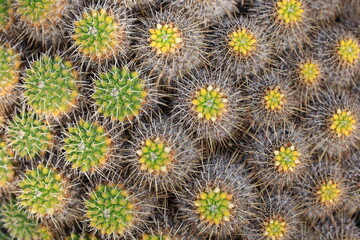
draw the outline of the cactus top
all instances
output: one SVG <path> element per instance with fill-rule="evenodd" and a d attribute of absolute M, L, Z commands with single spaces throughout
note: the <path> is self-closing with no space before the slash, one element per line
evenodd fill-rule
<path fill-rule="evenodd" d="M 180 48 L 183 41 L 180 30 L 175 26 L 171 23 L 169 24 L 157 24 L 156 27 L 157 28 L 149 29 L 150 35 L 150 45 L 155 49 L 157 54 L 173 53 L 178 49 Z"/>
<path fill-rule="evenodd" d="M 13 181 L 15 175 L 14 166 L 12 160 L 14 153 L 10 150 L 5 141 L 0 139 L 0 187 L 4 187 L 7 184 Z"/>
<path fill-rule="evenodd" d="M 159 235 L 155 235 L 143 234 L 142 239 L 143 240 L 171 240 L 171 237 L 167 235 L 163 234 Z"/>
<path fill-rule="evenodd" d="M 286 234 L 287 230 L 286 222 L 280 218 L 273 218 L 264 224 L 264 228 L 265 227 L 263 235 L 267 238 L 265 239 L 272 240 L 278 240 L 283 239 L 284 235 Z"/>
<path fill-rule="evenodd" d="M 228 102 L 227 98 L 224 94 L 219 88 L 214 88 L 211 84 L 209 86 L 201 89 L 195 92 L 194 97 L 192 101 L 192 106 L 194 111 L 199 119 L 204 119 L 208 121 L 212 121 L 214 122 L 219 119 L 220 119 L 223 114 L 227 111 L 227 106 Z"/>
<path fill-rule="evenodd" d="M 72 168 L 79 168 L 82 172 L 86 172 L 95 170 L 102 167 L 106 162 L 109 156 L 109 149 L 111 142 L 111 138 L 108 137 L 104 128 L 97 122 L 92 122 L 81 120 L 77 126 L 67 128 L 69 129 L 64 140 L 65 143 L 63 147 L 66 152 L 66 160 L 72 163 Z"/>
<path fill-rule="evenodd" d="M 97 236 L 96 238 L 95 236 L 86 234 L 82 235 L 77 234 L 73 233 L 71 235 L 65 238 L 65 240 L 97 240 Z"/>
<path fill-rule="evenodd" d="M 21 205 L 27 208 L 30 213 L 37 215 L 41 217 L 54 214 L 59 211 L 63 208 L 66 200 L 67 194 L 67 186 L 64 180 L 61 175 L 57 173 L 55 169 L 39 164 L 36 169 L 31 170 L 27 170 L 24 177 L 19 183 L 20 190 L 19 201 Z"/>
<path fill-rule="evenodd" d="M 318 196 L 320 202 L 325 205 L 331 205 L 337 201 L 338 201 L 339 198 L 341 193 L 341 189 L 340 189 L 338 184 L 335 182 L 331 180 L 329 180 L 322 184 L 321 184 L 317 192 L 316 192 Z"/>
<path fill-rule="evenodd" d="M 111 58 L 118 52 L 118 45 L 121 45 L 124 37 L 123 28 L 122 30 L 116 18 L 111 12 L 104 9 L 93 9 L 83 13 L 82 17 L 74 23 L 75 27 L 74 33 L 72 37 L 79 51 L 86 56 L 94 60 L 99 60 Z"/>
<path fill-rule="evenodd" d="M 233 51 L 237 54 L 242 54 L 240 55 L 246 56 L 250 55 L 252 51 L 256 50 L 256 43 L 257 41 L 255 37 L 249 30 L 245 29 L 240 29 L 237 31 L 235 31 L 230 34 L 229 35 L 229 45 Z"/>
<path fill-rule="evenodd" d="M 6 29 L 9 25 L 11 23 L 11 19 L 13 11 L 13 9 L 11 5 L 11 1 L 9 0 L 0 0 L 0 30 L 2 29 Z"/>
<path fill-rule="evenodd" d="M 275 150 L 274 152 L 275 156 L 275 165 L 281 173 L 282 172 L 289 172 L 287 171 L 293 172 L 297 165 L 300 163 L 299 158 L 301 154 L 301 153 L 297 151 L 293 145 L 289 145 L 291 146 L 282 146 L 279 150 Z"/>
<path fill-rule="evenodd" d="M 356 129 L 355 125 L 357 120 L 351 111 L 347 111 L 342 109 L 337 109 L 336 113 L 333 114 L 330 120 L 331 124 L 330 127 L 338 136 L 339 137 L 345 137 L 351 134 L 353 132 L 352 131 Z"/>
<path fill-rule="evenodd" d="M 297 0 L 281 0 L 277 1 L 277 19 L 286 24 L 293 24 L 299 22 L 303 19 L 303 15 L 304 9 L 303 9 L 301 1 Z"/>
<path fill-rule="evenodd" d="M 145 170 L 151 173 L 166 173 L 168 170 L 168 165 L 172 162 L 173 158 L 171 148 L 158 138 L 151 140 L 153 139 L 148 139 L 145 141 L 143 143 L 142 149 L 137 151 L 139 158 L 140 166 L 141 170 Z"/>
<path fill-rule="evenodd" d="M 69 111 L 74 105 L 79 94 L 77 87 L 77 82 L 78 72 L 73 67 L 72 63 L 64 60 L 59 56 L 52 57 L 48 56 L 42 56 L 39 60 L 35 61 L 32 65 L 26 72 L 26 76 L 24 79 L 24 84 L 25 90 L 24 94 L 27 98 L 28 104 L 34 108 L 37 113 L 42 113 L 46 115 L 50 115 L 57 117 Z"/>
<path fill-rule="evenodd" d="M 101 73 L 95 83 L 95 91 L 92 97 L 98 107 L 98 111 L 107 117 L 111 117 L 112 120 L 123 122 L 127 120 L 130 120 L 141 113 L 141 107 L 145 104 L 147 95 L 147 90 L 145 89 L 145 85 L 142 79 L 140 79 L 137 72 L 130 72 L 127 68 L 120 69 L 114 66 L 111 71 L 105 73 Z"/>
<path fill-rule="evenodd" d="M 215 224 L 217 225 L 221 224 L 230 220 L 232 208 L 234 208 L 234 204 L 232 202 L 232 195 L 224 191 L 222 191 L 217 187 L 213 189 L 207 189 L 199 194 L 195 203 L 196 211 L 199 215 L 200 219 L 206 222 L 211 225 Z"/>
<path fill-rule="evenodd" d="M 85 201 L 86 207 L 86 215 L 90 222 L 90 226 L 94 228 L 103 234 L 107 234 L 108 235 L 113 234 L 120 235 L 124 234 L 127 230 L 133 226 L 134 212 L 134 203 L 130 194 L 126 190 L 119 186 L 99 185 L 96 190 L 90 193 L 90 197 Z"/>
<path fill-rule="evenodd" d="M 272 89 L 266 91 L 265 94 L 264 98 L 265 108 L 270 111 L 279 111 L 283 109 L 283 105 L 285 104 L 285 96 L 281 91 L 279 87 L 276 87 Z"/>
<path fill-rule="evenodd" d="M 299 66 L 300 79 L 306 84 L 309 85 L 311 85 L 316 82 L 319 77 L 320 73 L 320 69 L 319 65 L 311 61 L 307 61 Z"/>
<path fill-rule="evenodd" d="M 53 141 L 53 136 L 50 127 L 46 121 L 36 116 L 35 114 L 22 113 L 19 115 L 15 116 L 8 126 L 7 136 L 9 144 L 16 154 L 21 157 L 25 157 L 29 159 L 33 158 L 37 155 L 44 154 Z"/>
<path fill-rule="evenodd" d="M 16 84 L 19 80 L 19 70 L 21 63 L 20 55 L 12 48 L 7 44 L 3 44 L 5 45 L 0 45 L 0 97 L 3 97 L 10 93 L 14 88 Z"/>
<path fill-rule="evenodd" d="M 339 41 L 339 45 L 337 51 L 341 60 L 342 61 L 348 64 L 353 64 L 356 60 L 360 58 L 360 46 L 357 40 L 355 39 L 350 38 L 346 39 L 343 39 Z"/>
<path fill-rule="evenodd" d="M 61 13 L 65 5 L 64 0 L 15 0 L 17 8 L 16 11 L 21 17 L 24 20 L 31 24 L 37 26 L 46 23 L 49 19 L 52 22 L 57 22 L 59 17 L 61 17 Z"/>

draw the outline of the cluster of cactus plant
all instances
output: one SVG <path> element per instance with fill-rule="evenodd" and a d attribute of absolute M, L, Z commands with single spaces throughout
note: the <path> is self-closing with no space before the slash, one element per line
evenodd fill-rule
<path fill-rule="evenodd" d="M 35 240 L 113 240 L 117 239 L 174 240 L 358 240 L 360 236 L 360 0 L 22 0 L 0 0 L 0 239 Z"/>

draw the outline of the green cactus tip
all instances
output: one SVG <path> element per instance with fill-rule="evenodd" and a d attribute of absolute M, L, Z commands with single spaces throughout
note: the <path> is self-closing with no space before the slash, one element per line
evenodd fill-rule
<path fill-rule="evenodd" d="M 7 145 L 5 141 L 5 140 L 0 139 L 0 188 L 4 187 L 8 184 L 12 182 L 14 179 L 15 174 L 13 160 L 14 154 L 11 150 Z"/>
<path fill-rule="evenodd" d="M 11 1 L 9 0 L 0 0 L 0 30 L 3 29 L 7 29 L 11 24 L 13 16 L 13 9 L 11 6 Z"/>
<path fill-rule="evenodd" d="M 12 48 L 11 48 L 9 44 L 2 44 L 4 45 L 0 45 L 0 97 L 4 97 L 10 93 L 15 87 L 15 86 L 18 82 L 20 77 L 19 72 L 19 70 L 21 63 L 20 55 Z M 1 15 L 0 17 L 0 24 L 1 22 Z M 0 8 L 1 10 L 1 5 Z"/>
<path fill-rule="evenodd" d="M 143 240 L 171 240 L 171 237 L 167 235 L 163 234 L 150 234 L 152 235 L 147 234 L 143 234 L 142 239 Z"/>

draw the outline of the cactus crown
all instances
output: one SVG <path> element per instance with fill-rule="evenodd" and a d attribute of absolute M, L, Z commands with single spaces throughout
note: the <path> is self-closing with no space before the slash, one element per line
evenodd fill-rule
<path fill-rule="evenodd" d="M 9 183 L 13 181 L 15 175 L 14 166 L 12 160 L 12 156 L 13 158 L 14 154 L 7 146 L 5 141 L 1 139 L 0 140 L 0 187 L 4 187 L 7 183 Z"/>
<path fill-rule="evenodd" d="M 87 199 L 85 203 L 87 208 L 86 213 L 87 217 L 90 221 L 90 226 L 98 230 L 103 234 L 116 234 L 121 235 L 128 229 L 133 226 L 134 212 L 134 204 L 129 193 L 122 187 L 106 185 L 98 185 L 96 190 L 91 193 L 89 199 Z"/>
<path fill-rule="evenodd" d="M 80 52 L 89 57 L 93 59 L 99 60 L 108 58 L 112 56 L 118 52 L 114 50 L 121 44 L 123 37 L 123 31 L 120 27 L 117 21 L 115 16 L 110 12 L 102 8 L 100 9 L 93 9 L 83 13 L 83 17 L 74 23 L 75 27 L 75 34 L 71 37 L 75 40 L 75 44 L 78 48 Z"/>
<path fill-rule="evenodd" d="M 299 66 L 300 77 L 303 82 L 308 85 L 310 85 L 314 83 L 318 78 L 320 74 L 320 69 L 319 65 L 311 61 L 307 61 Z"/>
<path fill-rule="evenodd" d="M 194 97 L 192 101 L 193 109 L 196 112 L 199 119 L 204 119 L 204 118 L 208 121 L 210 120 L 214 122 L 220 118 L 221 118 L 222 114 L 226 112 L 226 108 L 228 101 L 225 95 L 221 92 L 220 88 L 215 88 L 210 84 L 207 88 L 203 88 L 195 92 Z"/>
<path fill-rule="evenodd" d="M 286 222 L 280 218 L 276 217 L 278 218 L 272 218 L 267 222 L 264 224 L 265 228 L 264 231 L 264 235 L 267 239 L 272 240 L 279 240 L 283 238 L 287 231 L 287 229 Z"/>
<path fill-rule="evenodd" d="M 143 145 L 142 149 L 137 151 L 139 157 L 139 161 L 141 170 L 146 170 L 150 173 L 160 174 L 161 172 L 166 173 L 168 170 L 169 165 L 173 159 L 173 155 L 171 151 L 171 147 L 167 146 L 163 141 L 157 138 L 153 140 L 152 139 L 148 139 L 142 143 Z"/>
<path fill-rule="evenodd" d="M 283 105 L 285 104 L 285 95 L 284 95 L 279 87 L 275 87 L 266 91 L 265 94 L 264 98 L 265 108 L 270 111 L 279 111 L 283 109 Z"/>
<path fill-rule="evenodd" d="M 355 123 L 356 125 L 356 120 L 354 116 L 351 111 L 341 110 L 343 109 L 337 109 L 336 113 L 333 114 L 330 120 L 331 124 L 330 128 L 339 136 L 337 137 L 345 137 L 351 134 L 354 129 L 356 128 Z"/>
<path fill-rule="evenodd" d="M 330 205 L 337 201 L 339 199 L 341 192 L 341 188 L 340 190 L 339 185 L 332 180 L 329 180 L 320 185 L 320 186 L 317 192 L 317 194 L 321 203 L 326 205 Z"/>
<path fill-rule="evenodd" d="M 240 54 L 244 56 L 246 56 L 250 55 L 250 53 L 256 49 L 256 42 L 257 42 L 255 37 L 249 30 L 245 29 L 240 29 L 236 31 L 235 31 L 230 34 L 229 35 L 229 45 L 236 54 Z"/>
<path fill-rule="evenodd" d="M 14 89 L 16 83 L 18 82 L 19 78 L 19 74 L 18 70 L 19 70 L 21 64 L 21 60 L 20 57 L 13 48 L 6 44 L 2 45 L 0 45 L 0 97 L 3 97 L 10 93 L 10 91 Z"/>
<path fill-rule="evenodd" d="M 55 169 L 39 164 L 36 169 L 31 170 L 27 170 L 23 179 L 19 184 L 21 191 L 19 198 L 20 204 L 28 209 L 30 213 L 35 214 L 39 216 L 53 215 L 63 207 L 67 193 L 66 185 L 61 175 L 57 173 Z"/>
<path fill-rule="evenodd" d="M 32 67 L 26 70 L 27 75 L 24 79 L 25 83 L 24 84 L 26 89 L 24 93 L 28 100 L 28 102 L 38 113 L 51 114 L 56 117 L 66 112 L 75 104 L 78 93 L 76 81 L 78 75 L 77 71 L 73 69 L 72 63 L 65 61 L 59 56 L 51 57 L 47 56 L 43 56 L 40 60 L 33 62 Z"/>
<path fill-rule="evenodd" d="M 77 234 L 73 233 L 71 235 L 65 238 L 65 240 L 97 240 L 97 238 L 95 236 L 86 234 L 82 235 Z"/>
<path fill-rule="evenodd" d="M 9 25 L 12 12 L 13 12 L 11 5 L 11 1 L 9 0 L 0 0 L 0 29 L 4 29 L 5 28 Z"/>
<path fill-rule="evenodd" d="M 343 39 L 339 41 L 339 45 L 337 51 L 341 60 L 342 61 L 348 64 L 353 64 L 360 56 L 360 46 L 356 39 L 348 38 L 347 39 Z"/>
<path fill-rule="evenodd" d="M 131 72 L 126 68 L 120 69 L 113 66 L 112 71 L 100 74 L 98 79 L 95 82 L 95 91 L 92 97 L 96 103 L 100 112 L 106 117 L 111 116 L 112 120 L 122 121 L 130 120 L 134 117 L 140 114 L 141 108 L 145 104 L 147 95 L 147 90 L 145 89 L 145 85 L 142 79 L 140 79 L 137 72 Z"/>
<path fill-rule="evenodd" d="M 298 22 L 302 20 L 303 19 L 303 15 L 304 9 L 303 9 L 301 1 L 297 0 L 279 0 L 277 3 L 277 19 L 278 19 L 286 24 L 293 24 Z"/>
<path fill-rule="evenodd" d="M 217 187 L 213 189 L 207 189 L 199 194 L 196 201 L 193 203 L 195 204 L 197 213 L 200 215 L 200 219 L 205 220 L 208 224 L 212 225 L 214 224 L 218 225 L 225 222 L 230 221 L 231 213 L 231 209 L 235 206 L 232 202 L 232 195 L 224 191 L 222 191 Z"/>
<path fill-rule="evenodd" d="M 178 49 L 180 48 L 183 41 L 180 30 L 175 26 L 171 23 L 169 24 L 157 24 L 156 27 L 157 28 L 149 29 L 150 35 L 150 45 L 155 49 L 157 54 L 173 53 Z"/>
<path fill-rule="evenodd" d="M 66 157 L 67 161 L 71 162 L 73 168 L 79 168 L 82 172 L 86 172 L 95 170 L 102 167 L 106 162 L 109 156 L 109 149 L 111 142 L 111 138 L 107 137 L 105 129 L 97 122 L 92 122 L 81 120 L 77 126 L 68 128 L 67 137 L 63 139 L 65 143 L 63 147 L 66 152 Z"/>
<path fill-rule="evenodd" d="M 20 157 L 33 158 L 37 155 L 43 154 L 47 149 L 53 141 L 53 136 L 50 127 L 46 121 L 39 117 L 34 114 L 22 113 L 14 117 L 13 121 L 10 122 L 7 135 L 8 141 L 11 145 L 11 147 Z"/>
<path fill-rule="evenodd" d="M 54 11 L 58 11 L 61 7 L 57 2 L 57 0 L 35 0 L 31 1 L 27 0 L 16 0 L 17 4 L 17 10 L 16 10 L 22 17 L 22 18 L 31 23 L 36 24 L 44 22 L 49 18 L 53 18 L 54 16 Z"/>
<path fill-rule="evenodd" d="M 171 240 L 171 237 L 167 235 L 163 234 L 159 235 L 153 235 L 145 234 L 142 236 L 142 240 Z"/>
<path fill-rule="evenodd" d="M 283 146 L 278 150 L 274 151 L 275 157 L 275 165 L 278 169 L 279 171 L 288 172 L 288 171 L 293 172 L 296 166 L 300 163 L 299 158 L 301 154 L 301 153 L 297 151 L 293 145 L 289 144 Z"/>

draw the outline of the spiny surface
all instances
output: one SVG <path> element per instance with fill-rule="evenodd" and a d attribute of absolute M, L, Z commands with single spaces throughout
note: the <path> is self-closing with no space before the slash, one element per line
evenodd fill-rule
<path fill-rule="evenodd" d="M 350 39 L 342 39 L 339 43 L 337 54 L 338 52 L 340 59 L 344 62 L 348 64 L 353 64 L 360 56 L 360 46 L 357 40 L 349 38 Z"/>
<path fill-rule="evenodd" d="M 301 21 L 303 17 L 303 15 L 304 9 L 303 9 L 301 1 L 297 0 L 281 0 L 277 2 L 277 18 L 281 21 L 286 23 L 287 24 L 293 24 Z"/>
<path fill-rule="evenodd" d="M 285 102 L 285 96 L 278 87 L 274 87 L 276 88 L 266 91 L 264 98 L 265 108 L 271 111 L 278 111 L 282 109 Z"/>
<path fill-rule="evenodd" d="M 90 226 L 98 230 L 103 234 L 116 234 L 121 235 L 127 230 L 133 226 L 134 212 L 134 204 L 131 199 L 130 195 L 124 188 L 120 187 L 103 185 L 99 185 L 95 191 L 91 192 L 89 199 L 87 199 L 85 203 L 86 207 L 86 215 L 90 222 Z"/>
<path fill-rule="evenodd" d="M 275 166 L 277 167 L 279 171 L 287 172 L 288 171 L 293 172 L 295 167 L 300 163 L 299 158 L 301 154 L 294 148 L 296 147 L 292 145 L 290 146 L 283 146 L 278 150 L 274 151 L 275 157 Z"/>
<path fill-rule="evenodd" d="M 3 29 L 7 28 L 9 25 L 11 20 L 11 16 L 13 12 L 13 8 L 11 6 L 11 1 L 9 0 L 0 0 L 0 30 Z"/>
<path fill-rule="evenodd" d="M 330 128 L 339 136 L 337 137 L 344 137 L 349 136 L 356 127 L 355 125 L 357 120 L 355 118 L 351 111 L 341 110 L 343 109 L 338 109 L 335 114 L 333 114 L 330 120 L 331 120 L 331 124 Z"/>
<path fill-rule="evenodd" d="M 140 79 L 137 72 L 130 72 L 127 68 L 120 69 L 114 66 L 111 71 L 105 73 L 101 73 L 95 83 L 95 91 L 92 97 L 98 107 L 99 112 L 103 113 L 104 116 L 109 117 L 113 120 L 124 122 L 122 121 L 130 120 L 134 117 L 140 114 L 142 106 L 145 104 L 147 95 L 146 89 L 142 79 Z"/>
<path fill-rule="evenodd" d="M 6 44 L 2 44 L 4 45 L 0 45 L 0 97 L 3 97 L 9 94 L 15 87 L 15 86 L 19 80 L 19 72 L 18 72 L 21 64 L 21 60 L 19 54 L 12 48 L 8 45 Z"/>
<path fill-rule="evenodd" d="M 96 237 L 92 235 L 85 234 L 81 235 L 73 233 L 71 235 L 65 238 L 65 240 L 98 240 L 97 237 Z"/>
<path fill-rule="evenodd" d="M 65 143 L 63 147 L 66 152 L 66 160 L 72 163 L 72 168 L 77 168 L 84 172 L 92 171 L 101 168 L 105 164 L 109 156 L 109 148 L 111 143 L 111 139 L 106 134 L 106 130 L 97 122 L 92 122 L 88 121 L 80 120 L 79 124 L 73 127 L 69 127 L 64 140 Z"/>
<path fill-rule="evenodd" d="M 14 167 L 13 158 L 14 154 L 9 148 L 4 140 L 0 139 L 0 187 L 4 187 L 6 184 L 11 183 L 14 179 L 15 174 Z"/>
<path fill-rule="evenodd" d="M 53 141 L 53 135 L 50 128 L 49 124 L 43 119 L 34 114 L 22 113 L 20 115 L 16 115 L 10 123 L 8 127 L 7 138 L 12 150 L 14 150 L 17 155 L 21 157 L 25 157 L 29 159 L 33 158 L 37 155 L 43 154 L 51 144 Z"/>
<path fill-rule="evenodd" d="M 311 85 L 316 82 L 320 74 L 320 69 L 319 65 L 310 61 L 307 61 L 299 66 L 300 77 L 303 82 L 308 85 Z"/>
<path fill-rule="evenodd" d="M 21 17 L 30 23 L 35 24 L 35 25 L 44 22 L 48 19 L 50 18 L 54 18 L 54 14 L 55 12 L 59 7 L 57 0 L 16 0 L 17 12 Z"/>
<path fill-rule="evenodd" d="M 153 235 L 145 234 L 142 236 L 142 240 L 171 240 L 171 237 L 167 235 L 163 234 L 159 235 Z"/>
<path fill-rule="evenodd" d="M 229 41 L 230 39 L 229 45 L 236 54 L 241 54 L 245 56 L 251 55 L 249 54 L 256 49 L 256 42 L 257 42 L 255 37 L 251 32 L 246 29 L 241 29 L 237 31 L 232 32 L 234 33 L 229 34 Z"/>
<path fill-rule="evenodd" d="M 330 205 L 337 201 L 339 199 L 341 192 L 341 190 L 338 185 L 334 181 L 330 180 L 322 184 L 317 192 L 319 199 L 321 203 L 326 205 Z"/>
<path fill-rule="evenodd" d="M 20 192 L 19 199 L 20 205 L 26 207 L 30 213 L 40 216 L 52 215 L 63 208 L 67 195 L 67 191 L 66 186 L 64 180 L 61 175 L 57 173 L 55 169 L 39 164 L 36 169 L 31 170 L 27 170 L 24 177 L 20 183 L 19 182 Z"/>
<path fill-rule="evenodd" d="M 286 227 L 286 222 L 280 219 L 270 219 L 270 221 L 265 223 L 265 226 L 264 235 L 267 239 L 272 240 L 279 240 L 283 238 L 287 230 Z"/>
<path fill-rule="evenodd" d="M 155 28 L 149 30 L 150 34 L 150 45 L 156 50 L 157 54 L 169 53 L 173 53 L 178 49 L 180 48 L 183 41 L 180 30 L 177 27 L 170 23 L 171 24 L 157 24 Z"/>

